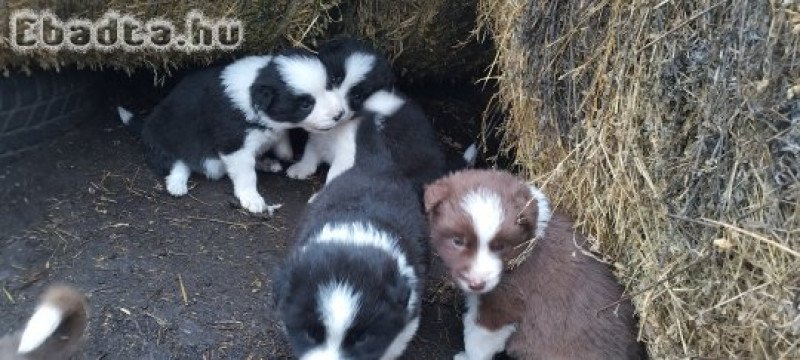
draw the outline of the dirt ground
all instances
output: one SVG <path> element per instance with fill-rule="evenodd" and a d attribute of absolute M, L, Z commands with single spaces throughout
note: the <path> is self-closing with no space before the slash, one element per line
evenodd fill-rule
<path fill-rule="evenodd" d="M 320 187 L 321 171 L 313 181 L 296 181 L 279 174 L 259 174 L 259 189 L 269 202 L 285 204 L 272 218 L 254 217 L 231 205 L 231 185 L 227 179 L 215 182 L 193 176 L 189 196 L 172 199 L 145 165 L 139 141 L 119 125 L 110 108 L 50 144 L 0 169 L 0 335 L 21 327 L 44 286 L 56 282 L 73 283 L 88 294 L 92 306 L 85 359 L 289 359 L 289 350 L 272 311 L 271 273 L 289 249 L 292 229 L 310 194 Z M 436 275 L 429 283 L 421 329 L 409 349 L 406 359 L 448 359 L 461 347 L 460 299 L 445 282 Z M 438 124 L 466 119 L 437 100 L 423 102 Z M 456 107 L 473 115 L 478 116 L 480 112 Z M 451 138 L 445 138 L 445 143 L 461 145 Z"/>

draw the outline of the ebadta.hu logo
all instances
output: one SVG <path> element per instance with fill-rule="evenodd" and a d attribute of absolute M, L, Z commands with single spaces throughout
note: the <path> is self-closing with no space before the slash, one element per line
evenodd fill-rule
<path fill-rule="evenodd" d="M 64 21 L 49 10 L 15 10 L 9 18 L 10 44 L 13 51 L 26 52 L 42 49 L 56 51 L 65 50 L 81 52 L 89 50 L 109 51 L 114 50 L 136 51 L 147 50 L 166 50 L 190 52 L 214 50 L 233 50 L 240 46 L 244 37 L 244 28 L 241 20 L 226 18 L 212 19 L 205 17 L 202 12 L 194 10 L 186 14 L 182 32 L 171 22 L 162 18 L 155 18 L 144 21 L 131 15 L 110 11 L 94 21 L 84 18 L 71 18 Z"/>

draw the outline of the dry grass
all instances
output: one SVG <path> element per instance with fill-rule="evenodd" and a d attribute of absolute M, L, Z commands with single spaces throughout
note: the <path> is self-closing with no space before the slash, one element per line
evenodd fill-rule
<path fill-rule="evenodd" d="M 800 100 L 798 46 L 800 7 L 795 1 L 715 0 L 678 1 L 580 0 L 480 0 L 480 24 L 494 37 L 498 50 L 492 70 L 501 88 L 494 104 L 508 114 L 505 130 L 506 145 L 515 147 L 517 161 L 525 174 L 546 190 L 561 208 L 571 211 L 617 270 L 642 318 L 642 334 L 654 358 L 717 357 L 726 358 L 800 358 L 800 255 L 800 163 Z"/>
<path fill-rule="evenodd" d="M 343 22 L 344 32 L 357 35 L 371 40 L 374 45 L 389 54 L 399 75 L 407 81 L 433 81 L 454 83 L 468 80 L 484 71 L 491 50 L 477 41 L 471 32 L 475 27 L 476 1 L 426 0 L 406 0 L 401 2 L 373 0 L 342 1 Z"/>

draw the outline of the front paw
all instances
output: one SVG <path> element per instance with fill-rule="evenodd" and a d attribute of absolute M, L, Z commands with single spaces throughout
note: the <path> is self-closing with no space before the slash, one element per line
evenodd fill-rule
<path fill-rule="evenodd" d="M 257 192 L 248 192 L 236 196 L 238 197 L 241 207 L 252 213 L 261 213 L 268 208 L 265 201 Z"/>
<path fill-rule="evenodd" d="M 256 169 L 259 171 L 266 172 L 277 173 L 283 170 L 283 168 L 279 161 L 269 158 L 265 158 L 256 163 Z"/>
<path fill-rule="evenodd" d="M 169 194 L 173 196 L 178 197 L 188 194 L 188 185 L 186 181 L 182 179 L 176 179 L 167 177 L 166 184 L 166 188 Z"/>
<path fill-rule="evenodd" d="M 301 180 L 306 179 L 316 171 L 316 167 L 308 166 L 300 162 L 301 163 L 296 163 L 289 167 L 286 172 L 288 177 Z"/>
<path fill-rule="evenodd" d="M 455 355 L 453 359 L 456 360 L 469 360 L 469 359 L 465 352 L 461 352 Z"/>
<path fill-rule="evenodd" d="M 288 162 L 293 160 L 294 158 L 294 154 L 291 145 L 280 145 L 275 148 L 275 154 L 280 160 Z"/>

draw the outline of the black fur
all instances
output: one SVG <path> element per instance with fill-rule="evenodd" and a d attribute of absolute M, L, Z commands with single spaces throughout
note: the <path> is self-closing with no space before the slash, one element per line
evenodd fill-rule
<path fill-rule="evenodd" d="M 323 43 L 318 50 L 319 56 L 326 68 L 328 74 L 330 87 L 335 88 L 340 86 L 345 77 L 345 64 L 348 57 L 353 54 L 358 52 L 372 55 L 376 58 L 372 68 L 363 79 L 350 88 L 345 96 L 348 105 L 351 110 L 356 112 L 362 110 L 364 101 L 373 93 L 380 90 L 389 90 L 393 89 L 395 81 L 391 65 L 385 57 L 373 48 L 361 41 L 348 37 L 340 37 Z"/>
<path fill-rule="evenodd" d="M 427 224 L 415 185 L 415 176 L 405 176 L 395 161 L 407 159 L 391 155 L 394 147 L 414 147 L 414 143 L 401 144 L 405 137 L 386 142 L 394 135 L 376 128 L 374 121 L 379 119 L 368 116 L 359 128 L 357 135 L 357 152 L 354 166 L 326 185 L 307 209 L 297 230 L 295 249 L 280 269 L 275 282 L 276 303 L 296 355 L 300 356 L 324 338 L 323 326 L 318 316 L 315 295 L 319 286 L 332 280 L 347 281 L 361 294 L 363 304 L 345 341 L 344 354 L 348 359 L 378 359 L 394 338 L 412 318 L 419 316 L 420 297 L 429 259 L 426 239 L 428 235 Z M 406 312 L 405 307 L 409 299 L 410 284 L 400 275 L 394 259 L 384 252 L 373 248 L 335 244 L 309 243 L 326 223 L 367 222 L 397 238 L 399 247 L 416 273 L 416 305 L 410 317 Z M 433 173 L 419 166 L 422 173 Z"/>
<path fill-rule="evenodd" d="M 394 338 L 404 327 L 409 319 L 405 307 L 409 297 L 410 289 L 397 270 L 394 260 L 383 251 L 373 248 L 350 248 L 338 245 L 318 245 L 301 256 L 294 255 L 285 266 L 289 269 L 275 280 L 285 288 L 281 292 L 285 298 L 280 305 L 281 316 L 287 329 L 289 342 L 297 355 L 301 355 L 317 345 L 324 342 L 325 332 L 318 313 L 316 296 L 319 285 L 334 281 L 346 281 L 359 293 L 361 301 L 359 310 L 341 348 L 349 359 L 377 359 L 381 357 Z"/>
<path fill-rule="evenodd" d="M 380 124 L 379 136 L 386 145 L 393 161 L 401 174 L 411 180 L 417 192 L 421 196 L 423 186 L 447 174 L 452 168 L 447 162 L 443 150 L 430 121 L 418 104 L 395 91 L 394 95 L 404 100 L 404 104 L 394 113 L 385 117 L 379 114 L 365 110 L 365 122 L 376 122 Z M 357 159 L 360 152 L 370 151 L 357 147 Z"/>
<path fill-rule="evenodd" d="M 254 125 L 245 121 L 244 114 L 233 108 L 223 92 L 219 78 L 223 67 L 214 67 L 205 69 L 189 75 L 180 81 L 161 103 L 144 119 L 141 125 L 141 137 L 148 150 L 148 162 L 160 176 L 167 176 L 175 160 L 183 160 L 193 171 L 201 172 L 203 161 L 207 158 L 216 158 L 218 152 L 229 153 L 241 147 L 246 130 Z"/>

